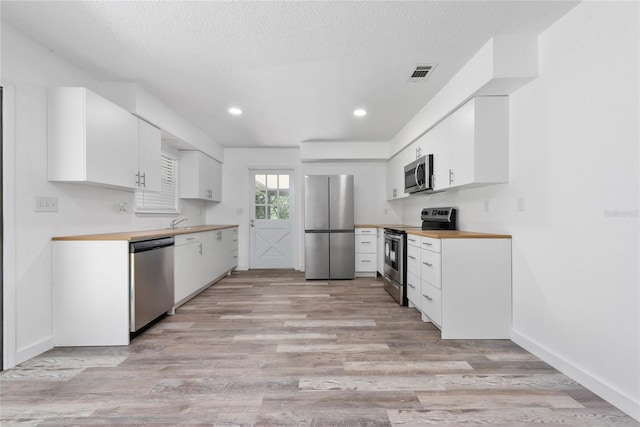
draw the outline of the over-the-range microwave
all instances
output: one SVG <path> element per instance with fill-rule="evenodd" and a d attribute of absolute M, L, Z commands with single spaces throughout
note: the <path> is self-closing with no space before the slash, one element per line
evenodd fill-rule
<path fill-rule="evenodd" d="M 404 189 L 406 193 L 414 193 L 429 190 L 433 190 L 433 155 L 429 154 L 421 157 L 404 167 Z"/>

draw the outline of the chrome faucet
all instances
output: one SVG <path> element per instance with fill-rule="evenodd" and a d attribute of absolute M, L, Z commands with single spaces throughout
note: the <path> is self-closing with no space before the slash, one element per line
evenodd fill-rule
<path fill-rule="evenodd" d="M 175 229 L 177 225 L 185 221 L 187 221 L 187 218 L 180 219 L 176 218 L 177 219 L 172 220 L 169 226 L 169 229 Z"/>

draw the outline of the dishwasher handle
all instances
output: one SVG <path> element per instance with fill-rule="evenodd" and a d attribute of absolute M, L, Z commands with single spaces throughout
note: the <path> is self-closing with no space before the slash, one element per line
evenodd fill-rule
<path fill-rule="evenodd" d="M 141 241 L 131 242 L 130 245 L 130 253 L 137 253 L 152 250 L 158 249 L 170 246 L 174 246 L 174 237 L 167 237 L 163 238 L 155 239 Z"/>

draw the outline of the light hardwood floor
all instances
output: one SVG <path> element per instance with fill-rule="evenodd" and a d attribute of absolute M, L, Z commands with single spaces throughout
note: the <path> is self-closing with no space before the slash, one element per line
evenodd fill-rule
<path fill-rule="evenodd" d="M 383 289 L 380 279 L 359 279 L 352 281 L 306 281 L 300 272 L 277 270 L 253 270 L 228 276 L 133 340 L 129 347 L 57 348 L 0 374 L 0 419 L 2 426 L 137 425 L 198 426 L 387 426 L 492 424 L 506 426 L 542 424 L 578 426 L 623 426 L 640 425 L 601 399 L 508 340 L 440 340 L 438 330 L 429 323 L 423 323 L 415 310 L 399 307 Z"/>

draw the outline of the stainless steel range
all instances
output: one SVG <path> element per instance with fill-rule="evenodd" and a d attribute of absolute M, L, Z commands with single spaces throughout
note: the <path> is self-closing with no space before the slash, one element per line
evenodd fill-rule
<path fill-rule="evenodd" d="M 406 227 L 402 226 L 394 227 L 385 227 L 384 232 L 384 237 L 385 241 L 384 248 L 384 288 L 401 306 L 408 306 L 407 294 L 406 269 L 406 229 L 429 230 L 456 230 L 456 209 L 451 207 L 445 207 L 443 208 L 426 208 L 421 211 L 422 227 Z"/>

